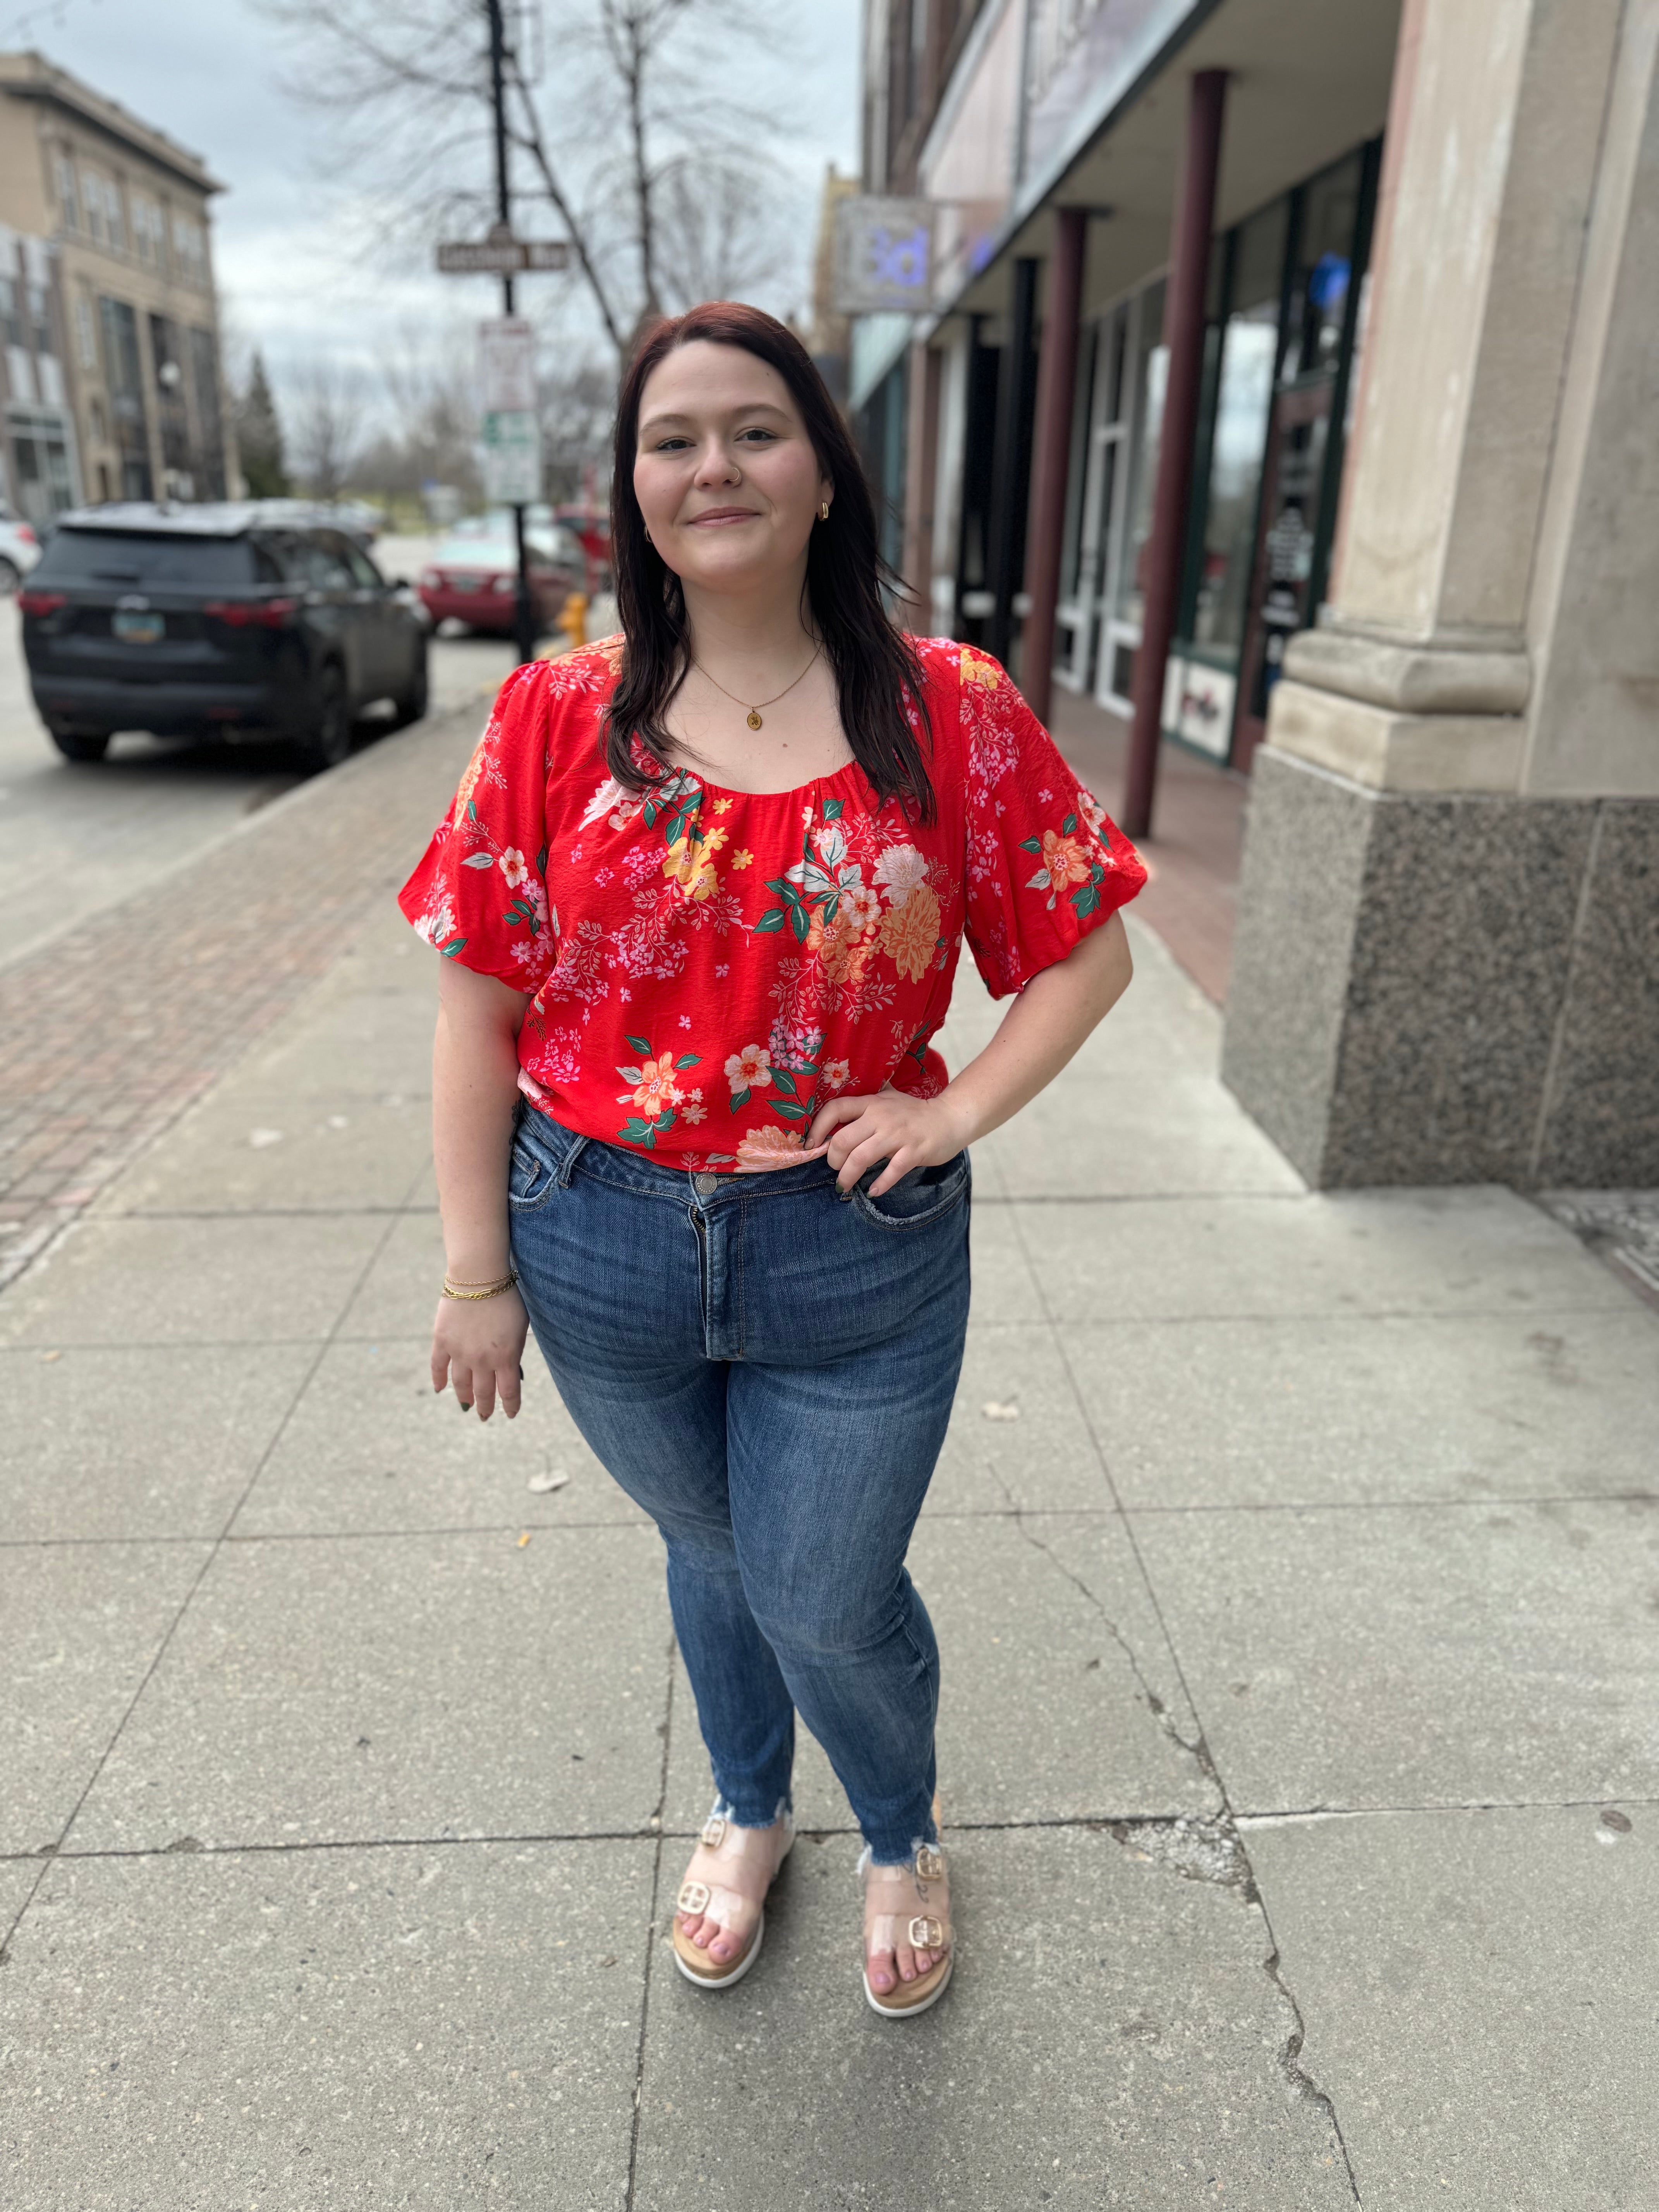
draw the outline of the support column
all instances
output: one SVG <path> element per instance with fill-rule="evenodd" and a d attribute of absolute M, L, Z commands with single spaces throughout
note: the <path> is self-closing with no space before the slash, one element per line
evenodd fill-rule
<path fill-rule="evenodd" d="M 907 587 L 907 626 L 918 635 L 931 635 L 933 625 L 931 593 L 936 494 L 938 426 L 941 368 L 941 356 L 924 343 L 911 346 L 908 376 L 904 526 L 901 571 Z"/>
<path fill-rule="evenodd" d="M 1255 768 L 1222 1072 L 1242 1101 L 1316 1184 L 1504 1181 L 1523 1188 L 1659 1182 L 1659 509 L 1651 367 L 1659 348 L 1659 5 L 1556 0 L 1407 0 L 1385 152 L 1370 316 L 1330 605 L 1290 647 Z"/>
<path fill-rule="evenodd" d="M 996 430 L 989 518 L 991 532 L 988 581 L 995 602 L 987 629 L 987 651 L 1006 665 L 1009 660 L 1015 619 L 1013 602 L 1023 575 L 1032 393 L 1031 358 L 1038 261 L 1024 256 L 1013 263 L 1009 333 L 1002 354 L 998 379 Z"/>
<path fill-rule="evenodd" d="M 1062 558 L 1088 214 L 1082 207 L 1060 207 L 1055 211 L 1055 237 L 1048 268 L 1036 402 L 1025 570 L 1030 605 L 1022 635 L 1021 688 L 1033 714 L 1046 724 L 1050 713 L 1058 593 Z"/>
<path fill-rule="evenodd" d="M 1168 368 L 1152 529 L 1148 545 L 1141 640 L 1136 653 L 1133 719 L 1121 825 L 1130 836 L 1146 837 L 1151 830 L 1162 724 L 1165 672 L 1179 600 L 1203 363 L 1206 295 L 1225 97 L 1226 72 L 1206 70 L 1191 80 L 1183 173 L 1174 220 L 1164 326 Z"/>

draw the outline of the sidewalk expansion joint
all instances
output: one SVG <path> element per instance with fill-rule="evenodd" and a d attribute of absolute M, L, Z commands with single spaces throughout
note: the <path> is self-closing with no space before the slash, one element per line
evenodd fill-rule
<path fill-rule="evenodd" d="M 655 1837 L 650 1904 L 647 1920 L 639 2025 L 633 2089 L 627 2178 L 623 2193 L 623 2212 L 634 2212 L 638 2152 L 653 1966 L 659 1940 L 657 1926 L 664 1849 L 663 1826 L 668 1791 L 677 1654 L 676 1638 L 671 1633 L 666 1646 L 666 1677 L 664 1716 L 659 1730 L 662 1744 L 658 1802 L 648 1824 Z"/>

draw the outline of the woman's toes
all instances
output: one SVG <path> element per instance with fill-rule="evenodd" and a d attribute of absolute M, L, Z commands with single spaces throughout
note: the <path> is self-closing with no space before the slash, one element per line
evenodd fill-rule
<path fill-rule="evenodd" d="M 907 1983 L 915 1978 L 917 1974 L 916 1954 L 908 1944 L 901 1943 L 896 1947 L 896 1954 L 898 1972 L 901 1978 Z"/>
<path fill-rule="evenodd" d="M 866 1970 L 871 1988 L 878 1993 L 885 1993 L 894 1987 L 896 1980 L 893 1954 L 885 1952 L 869 1955 Z"/>

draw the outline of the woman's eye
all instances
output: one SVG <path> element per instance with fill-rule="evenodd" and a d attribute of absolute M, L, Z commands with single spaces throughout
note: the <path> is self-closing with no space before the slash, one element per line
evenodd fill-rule
<path fill-rule="evenodd" d="M 690 441 L 683 438 L 672 437 L 659 441 L 654 449 L 659 452 L 668 452 L 684 449 L 688 446 Z"/>
<path fill-rule="evenodd" d="M 747 429 L 739 434 L 740 440 L 771 442 L 775 441 L 775 434 L 763 428 L 757 426 Z"/>

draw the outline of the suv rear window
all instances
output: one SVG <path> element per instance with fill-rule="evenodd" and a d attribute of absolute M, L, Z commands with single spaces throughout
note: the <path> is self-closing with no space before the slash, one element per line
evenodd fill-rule
<path fill-rule="evenodd" d="M 246 538 L 215 538 L 173 534 L 149 535 L 64 528 L 53 532 L 33 580 L 40 583 L 222 589 L 277 580 L 274 563 Z"/>

